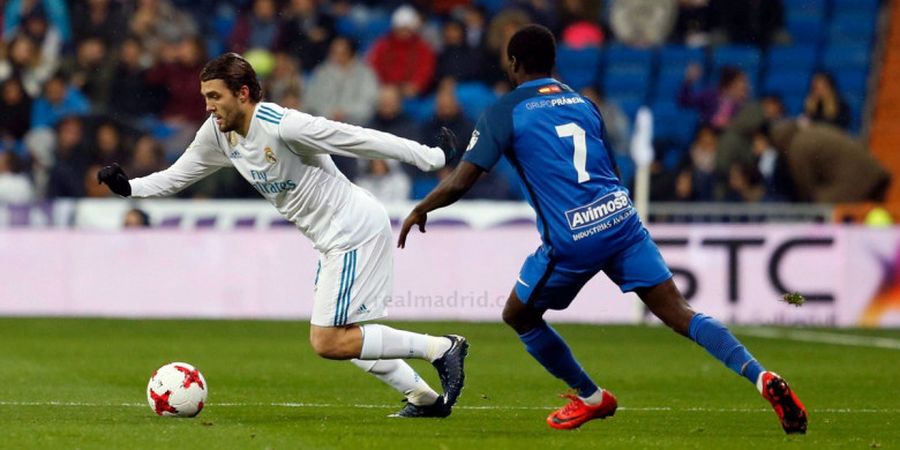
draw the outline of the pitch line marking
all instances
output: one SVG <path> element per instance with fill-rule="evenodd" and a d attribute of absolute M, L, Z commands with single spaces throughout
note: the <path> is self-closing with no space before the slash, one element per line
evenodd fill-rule
<path fill-rule="evenodd" d="M 783 339 L 806 342 L 862 347 L 870 347 L 887 349 L 900 350 L 900 340 L 891 338 L 856 335 L 815 331 L 791 330 L 783 330 L 767 328 L 755 328 L 749 329 L 737 328 L 736 333 L 754 337 L 773 339 Z"/>
<path fill-rule="evenodd" d="M 223 402 L 206 404 L 212 407 L 273 407 L 296 408 L 339 408 L 390 409 L 399 406 L 394 404 L 351 404 L 288 402 L 263 403 Z M 772 411 L 767 408 L 714 408 L 692 407 L 683 408 L 667 407 L 618 407 L 622 411 L 653 412 L 703 412 L 746 413 L 767 413 Z M 45 401 L 41 402 L 33 401 L 0 401 L 0 406 L 52 406 L 75 407 L 146 407 L 147 403 L 108 403 Z M 900 413 L 900 409 L 892 408 L 823 408 L 810 410 L 811 412 L 820 413 L 852 414 L 857 413 Z M 458 405 L 453 408 L 465 410 L 519 410 L 523 411 L 538 410 L 542 411 L 555 409 L 560 406 L 478 406 Z"/>

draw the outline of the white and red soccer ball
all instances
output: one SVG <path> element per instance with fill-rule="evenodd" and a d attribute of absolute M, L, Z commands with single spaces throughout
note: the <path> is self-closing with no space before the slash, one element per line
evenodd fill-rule
<path fill-rule="evenodd" d="M 192 365 L 181 362 L 173 362 L 162 367 L 153 373 L 149 381 L 147 389 L 147 396 L 150 407 L 158 416 L 194 417 L 201 412 L 207 399 L 208 392 L 206 382 L 202 374 Z"/>

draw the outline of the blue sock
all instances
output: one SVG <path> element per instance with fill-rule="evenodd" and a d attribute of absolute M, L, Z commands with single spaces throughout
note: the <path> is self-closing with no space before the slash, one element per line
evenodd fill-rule
<path fill-rule="evenodd" d="M 545 369 L 558 378 L 566 382 L 569 386 L 577 391 L 580 397 L 585 398 L 597 392 L 598 387 L 589 377 L 575 359 L 568 345 L 548 324 L 544 323 L 542 325 L 518 336 L 525 345 L 526 349 Z"/>
<path fill-rule="evenodd" d="M 746 378 L 755 385 L 759 374 L 765 370 L 758 362 L 722 323 L 711 317 L 698 313 L 691 320 L 689 330 L 689 337 L 703 347 L 712 355 L 736 373 Z"/>

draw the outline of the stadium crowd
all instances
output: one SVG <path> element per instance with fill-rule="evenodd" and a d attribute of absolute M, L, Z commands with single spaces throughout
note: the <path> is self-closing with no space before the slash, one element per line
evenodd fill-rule
<path fill-rule="evenodd" d="M 208 57 L 226 51 L 240 52 L 252 62 L 263 81 L 265 99 L 313 114 L 389 132 L 434 146 L 438 129 L 449 126 L 465 143 L 482 109 L 511 88 L 503 73 L 505 41 L 524 23 L 538 22 L 552 29 L 562 47 L 580 49 L 618 45 L 651 49 L 668 44 L 705 49 L 732 42 L 766 49 L 792 41 L 785 25 L 783 1 L 693 0 L 438 0 L 434 1 L 210 0 L 7 0 L 0 23 L 0 204 L 111 195 L 94 178 L 100 166 L 119 161 L 133 178 L 166 168 L 183 151 L 206 116 L 197 78 Z M 688 145 L 657 140 L 651 199 L 667 201 L 853 201 L 879 198 L 891 177 L 851 135 L 853 114 L 834 78 L 826 70 L 813 74 L 799 114 L 792 114 L 775 92 L 754 93 L 755 80 L 736 65 L 708 68 L 692 62 L 680 75 L 680 84 L 668 100 L 698 117 L 687 125 Z M 449 172 L 449 167 L 431 175 L 392 162 L 337 159 L 341 171 L 384 201 L 421 197 Z M 598 104 L 626 182 L 633 167 L 628 155 L 633 111 L 604 94 L 602 84 L 592 81 L 578 90 Z M 244 198 L 258 195 L 233 171 L 224 170 L 181 193 L 183 197 Z M 523 198 L 515 170 L 506 163 L 487 175 L 470 194 L 470 198 L 514 200 Z M 872 186 L 860 186 L 860 173 L 871 174 Z M 829 164 L 814 164 L 827 151 Z"/>

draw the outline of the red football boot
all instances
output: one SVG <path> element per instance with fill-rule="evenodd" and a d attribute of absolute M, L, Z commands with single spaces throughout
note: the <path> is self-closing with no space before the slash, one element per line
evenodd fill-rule
<path fill-rule="evenodd" d="M 571 399 L 568 404 L 556 411 L 550 414 L 547 418 L 548 425 L 556 429 L 573 429 L 577 428 L 586 422 L 593 419 L 603 419 L 607 417 L 613 416 L 617 408 L 617 401 L 614 395 L 603 389 L 601 402 L 594 405 L 589 405 L 585 403 L 577 396 L 573 394 L 564 394 L 562 397 Z"/>
<path fill-rule="evenodd" d="M 806 409 L 784 379 L 777 374 L 773 372 L 766 371 L 761 375 L 759 383 L 763 397 L 770 402 L 775 411 L 778 416 L 784 430 L 788 434 L 805 434 L 807 430 L 808 417 Z"/>

